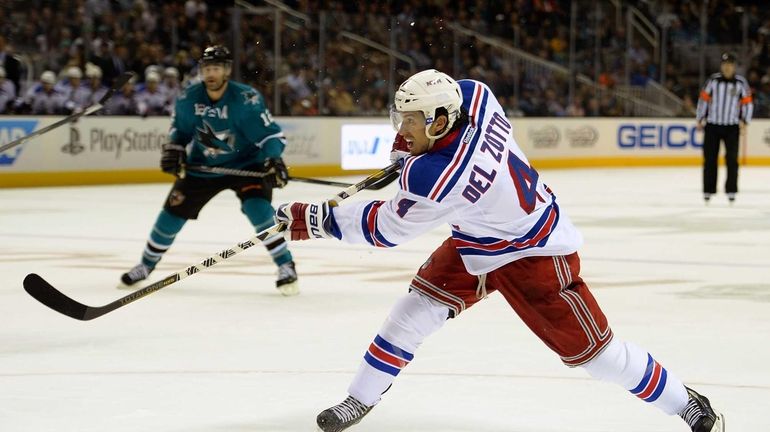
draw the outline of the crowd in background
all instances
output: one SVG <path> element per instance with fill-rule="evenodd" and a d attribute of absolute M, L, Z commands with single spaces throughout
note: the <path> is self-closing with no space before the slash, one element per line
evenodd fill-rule
<path fill-rule="evenodd" d="M 270 107 L 286 115 L 381 115 L 388 112 L 390 57 L 340 36 L 345 30 L 386 46 L 395 43 L 396 49 L 414 60 L 417 70 L 433 67 L 461 77 L 478 79 L 490 84 L 510 116 L 619 116 L 625 114 L 611 92 L 597 93 L 594 87 L 577 85 L 570 105 L 566 78 L 536 70 L 514 70 L 502 50 L 468 40 L 457 41 L 448 26 L 453 23 L 500 40 L 541 59 L 567 67 L 570 42 L 570 0 L 454 0 L 371 0 L 366 2 L 285 0 L 286 5 L 313 18 L 314 22 L 283 28 L 280 70 L 275 70 L 273 15 L 245 14 L 240 22 L 239 40 L 232 41 L 230 3 L 200 0 L 157 1 L 153 0 L 11 0 L 0 3 L 0 113 L 61 114 L 75 112 L 99 99 L 117 76 L 128 70 L 137 73 L 137 80 L 126 85 L 105 107 L 104 114 L 167 115 L 180 88 L 197 78 L 196 62 L 203 46 L 222 42 L 239 53 L 240 79 L 260 89 L 271 106 L 275 90 L 280 92 L 280 107 Z M 683 0 L 643 0 L 629 1 L 652 21 L 668 29 L 668 63 L 664 72 L 641 37 L 630 47 L 626 47 L 625 27 L 618 25 L 612 1 L 594 8 L 595 2 L 577 0 L 580 4 L 575 37 L 575 69 L 608 90 L 625 81 L 627 56 L 631 62 L 630 84 L 640 86 L 666 78 L 661 84 L 685 102 L 679 115 L 690 116 L 701 82 L 687 59 L 677 55 L 677 49 L 700 41 L 700 3 Z M 708 43 L 728 45 L 742 43 L 741 20 L 748 16 L 748 59 L 743 59 L 745 74 L 755 93 L 757 117 L 770 116 L 770 10 L 753 4 L 740 8 L 734 0 L 716 0 L 709 2 Z M 319 12 L 326 12 L 328 32 L 322 60 L 319 55 Z M 403 62 L 395 63 L 398 83 L 411 73 Z M 35 81 L 24 85 L 23 67 L 34 69 Z M 598 62 L 595 42 L 600 41 Z M 20 65 L 12 53 L 23 59 Z"/>

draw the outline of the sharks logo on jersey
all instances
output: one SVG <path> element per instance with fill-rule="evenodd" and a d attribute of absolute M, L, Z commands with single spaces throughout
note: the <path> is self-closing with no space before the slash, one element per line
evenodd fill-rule
<path fill-rule="evenodd" d="M 197 132 L 197 140 L 205 147 L 204 152 L 206 156 L 210 157 L 233 152 L 235 148 L 235 136 L 230 134 L 230 130 L 216 131 L 207 121 L 203 120 L 202 123 L 202 127 L 196 128 Z"/>
<path fill-rule="evenodd" d="M 241 92 L 242 97 L 243 96 L 246 105 L 247 104 L 256 105 L 260 103 L 260 97 L 259 93 L 258 93 L 252 89 L 251 89 Z"/>

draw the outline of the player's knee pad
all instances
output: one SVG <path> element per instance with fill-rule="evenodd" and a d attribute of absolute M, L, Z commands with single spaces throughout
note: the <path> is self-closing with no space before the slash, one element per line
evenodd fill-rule
<path fill-rule="evenodd" d="M 256 230 L 260 231 L 270 226 L 274 223 L 274 210 L 270 202 L 261 198 L 250 198 L 243 201 L 241 205 L 241 210 L 247 217 Z"/>
<path fill-rule="evenodd" d="M 449 308 L 415 291 L 413 291 L 397 301 L 386 320 L 379 334 L 389 342 L 413 353 L 421 344 L 425 338 L 442 327 L 449 315 Z"/>
<path fill-rule="evenodd" d="M 592 377 L 618 384 L 628 389 L 633 387 L 644 373 L 646 366 L 648 353 L 632 343 L 625 342 L 615 337 L 605 348 L 600 354 L 582 366 Z"/>

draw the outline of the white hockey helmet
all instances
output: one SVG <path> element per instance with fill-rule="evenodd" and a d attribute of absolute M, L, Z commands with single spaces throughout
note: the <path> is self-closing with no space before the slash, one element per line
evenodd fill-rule
<path fill-rule="evenodd" d="M 179 72 L 177 68 L 172 66 L 165 68 L 165 69 L 163 73 L 165 77 L 169 77 L 178 78 L 179 76 Z"/>
<path fill-rule="evenodd" d="M 86 77 L 91 78 L 101 78 L 102 76 L 102 69 L 98 66 L 92 63 L 87 63 L 86 65 L 86 69 L 85 73 Z"/>
<path fill-rule="evenodd" d="M 147 72 L 145 77 L 145 81 L 148 82 L 154 82 L 159 83 L 161 79 L 161 78 L 160 74 L 153 70 L 152 70 L 148 72 Z"/>
<path fill-rule="evenodd" d="M 144 71 L 145 80 L 147 80 L 147 76 L 152 73 L 156 73 L 159 77 L 163 72 L 163 68 L 162 67 L 158 65 L 153 64 L 148 66 L 147 66 Z"/>
<path fill-rule="evenodd" d="M 41 82 L 47 84 L 55 84 L 56 82 L 56 75 L 53 71 L 47 70 L 41 74 L 40 79 Z"/>
<path fill-rule="evenodd" d="M 81 69 L 76 66 L 72 66 L 68 68 L 67 67 L 66 74 L 68 78 L 81 79 L 83 75 Z"/>
<path fill-rule="evenodd" d="M 402 113 L 418 111 L 422 112 L 426 120 L 426 136 L 432 140 L 440 139 L 447 134 L 460 114 L 463 100 L 459 84 L 452 78 L 446 74 L 433 69 L 429 69 L 420 72 L 410 77 L 400 85 L 394 96 L 394 103 L 391 109 L 391 121 L 397 132 L 401 127 Z M 447 110 L 448 118 L 448 125 L 441 134 L 434 136 L 430 134 L 429 129 L 434 120 L 437 108 L 443 108 Z"/>

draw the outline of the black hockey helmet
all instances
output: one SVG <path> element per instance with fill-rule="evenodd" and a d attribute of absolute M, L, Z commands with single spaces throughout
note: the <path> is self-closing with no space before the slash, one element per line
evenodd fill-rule
<path fill-rule="evenodd" d="M 736 63 L 736 58 L 733 54 L 728 52 L 724 52 L 720 57 L 721 63 Z"/>
<path fill-rule="evenodd" d="M 208 47 L 204 50 L 199 62 L 202 65 L 209 63 L 221 63 L 228 64 L 232 63 L 232 57 L 230 52 L 225 46 L 221 45 L 214 45 Z"/>

